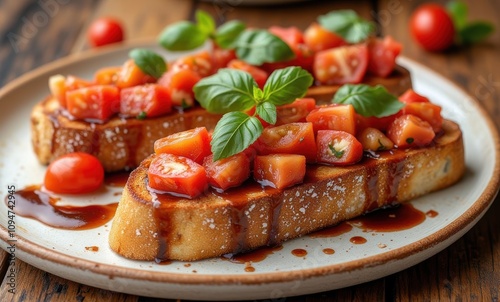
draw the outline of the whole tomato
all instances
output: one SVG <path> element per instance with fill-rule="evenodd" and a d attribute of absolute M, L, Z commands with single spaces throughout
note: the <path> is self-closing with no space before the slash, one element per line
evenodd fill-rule
<path fill-rule="evenodd" d="M 447 49 L 453 44 L 455 36 L 455 30 L 453 22 L 450 16 L 444 7 L 437 4 L 429 3 L 419 6 L 413 13 L 410 20 L 410 28 L 411 34 L 417 43 L 425 49 L 429 51 L 441 51 Z"/>
<path fill-rule="evenodd" d="M 122 26 L 120 22 L 113 18 L 108 17 L 104 17 L 94 20 L 88 29 L 87 33 L 87 37 L 91 45 L 95 47 L 123 41 L 124 37 L 124 31 Z"/>

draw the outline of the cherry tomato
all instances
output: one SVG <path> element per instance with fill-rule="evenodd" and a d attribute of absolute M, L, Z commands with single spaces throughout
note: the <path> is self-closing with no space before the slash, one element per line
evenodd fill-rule
<path fill-rule="evenodd" d="M 266 127 L 258 140 L 259 153 L 265 155 L 277 153 L 284 154 L 283 153 L 304 155 L 309 162 L 314 162 L 316 155 L 316 145 L 312 123 L 292 123 L 273 127 Z"/>
<path fill-rule="evenodd" d="M 443 117 L 441 115 L 441 107 L 437 105 L 433 104 L 429 102 L 412 102 L 414 103 L 409 103 L 405 105 L 401 111 L 402 114 L 411 114 L 418 117 L 427 122 L 431 125 L 433 129 L 436 133 L 440 131 L 442 126 L 443 121 Z"/>
<path fill-rule="evenodd" d="M 313 23 L 304 31 L 304 39 L 305 43 L 312 51 L 317 52 L 324 50 L 341 46 L 347 44 L 341 37 L 327 30 L 317 23 Z"/>
<path fill-rule="evenodd" d="M 410 114 L 406 114 L 396 118 L 387 130 L 387 135 L 394 143 L 399 148 L 406 148 L 415 146 L 418 147 L 422 147 L 431 143 L 435 136 L 432 126 L 428 122 L 424 121 L 418 117 Z"/>
<path fill-rule="evenodd" d="M 306 170 L 306 159 L 303 155 L 293 154 L 273 154 L 269 155 L 257 156 L 254 161 L 254 168 L 253 176 L 256 181 L 265 186 L 270 186 L 278 189 L 282 189 L 303 182 Z"/>
<path fill-rule="evenodd" d="M 427 103 L 431 101 L 428 98 L 417 93 L 412 89 L 410 88 L 397 98 L 402 102 L 405 103 L 423 102 Z"/>
<path fill-rule="evenodd" d="M 194 106 L 195 102 L 194 94 L 193 89 L 194 85 L 202 78 L 197 72 L 189 69 L 181 69 L 175 70 L 171 69 L 164 74 L 158 81 L 158 84 L 163 86 L 167 88 L 170 92 L 171 99 L 172 101 L 172 105 L 176 107 L 187 108 Z"/>
<path fill-rule="evenodd" d="M 311 98 L 300 98 L 289 104 L 278 106 L 276 107 L 277 113 L 277 120 L 276 125 L 280 125 L 285 124 L 297 122 L 306 122 L 306 116 L 315 108 L 316 104 L 315 99 Z"/>
<path fill-rule="evenodd" d="M 369 56 L 369 60 L 368 71 L 372 74 L 382 77 L 386 77 L 390 75 L 394 69 L 396 65 L 396 58 L 401 53 L 402 45 L 394 40 L 391 36 L 387 36 L 383 39 L 374 38 L 369 41 L 368 45 Z"/>
<path fill-rule="evenodd" d="M 104 17 L 105 18 L 100 18 L 92 22 L 87 32 L 87 37 L 89 41 L 92 46 L 96 47 L 119 42 L 123 41 L 124 37 L 124 31 L 122 26 L 120 22 L 114 18 Z"/>
<path fill-rule="evenodd" d="M 163 153 L 161 154 L 157 154 L 151 162 L 148 171 L 148 181 L 151 188 L 178 196 L 190 198 L 194 198 L 200 195 L 207 189 L 208 185 L 205 169 L 199 164 L 186 157 Z"/>
<path fill-rule="evenodd" d="M 104 170 L 101 163 L 95 156 L 81 152 L 76 152 L 61 156 L 50 164 L 47 169 L 44 180 L 44 185 L 47 190 L 57 193 L 64 194 L 80 194 L 92 192 L 96 190 L 102 185 L 104 178 Z"/>
<path fill-rule="evenodd" d="M 268 77 L 268 73 L 262 69 L 258 67 L 249 64 L 243 61 L 235 59 L 235 60 L 230 61 L 227 65 L 228 68 L 236 69 L 245 71 L 249 73 L 254 79 L 259 87 L 262 89 L 264 86 L 266 82 Z"/>
<path fill-rule="evenodd" d="M 77 119 L 81 119 L 96 120 L 102 122 L 110 118 L 113 114 L 118 112 L 120 107 L 120 91 L 116 86 L 108 85 L 95 85 L 89 87 L 81 88 L 69 91 L 66 92 L 66 103 L 68 112 Z"/>
<path fill-rule="evenodd" d="M 312 110 L 306 118 L 307 121 L 312 123 L 316 133 L 319 130 L 334 130 L 345 131 L 349 133 L 354 135 L 356 131 L 356 117 L 354 108 L 351 104 L 347 105 L 331 104 L 333 105 L 322 106 Z"/>
<path fill-rule="evenodd" d="M 325 50 L 317 53 L 314 60 L 313 71 L 316 79 L 320 84 L 329 85 L 334 85 L 350 83 L 354 84 L 361 82 L 367 70 L 368 62 L 368 47 L 364 44 L 359 44 L 339 47 Z"/>
<path fill-rule="evenodd" d="M 116 82 L 116 86 L 120 88 L 125 88 L 144 84 L 148 83 L 152 83 L 157 82 L 155 78 L 151 76 L 146 74 L 135 64 L 134 60 L 130 59 L 125 61 L 117 75 Z"/>
<path fill-rule="evenodd" d="M 362 144 L 364 150 L 376 151 L 391 150 L 394 146 L 393 142 L 381 131 L 375 128 L 368 127 L 363 129 L 357 137 L 358 141 Z"/>
<path fill-rule="evenodd" d="M 170 94 L 167 88 L 156 84 L 145 84 L 122 89 L 120 93 L 120 113 L 125 116 L 130 117 L 145 117 L 143 118 L 159 116 L 171 112 L 172 108 Z"/>
<path fill-rule="evenodd" d="M 242 184 L 250 175 L 250 161 L 245 153 L 238 153 L 231 156 L 214 162 L 212 154 L 206 157 L 203 162 L 207 175 L 209 184 L 214 187 L 219 189 L 226 190 L 232 187 L 236 187 Z"/>
<path fill-rule="evenodd" d="M 419 6 L 413 13 L 410 20 L 410 31 L 415 41 L 425 49 L 429 51 L 441 51 L 447 49 L 453 44 L 455 35 L 455 30 L 453 22 L 451 18 L 444 7 L 437 4 L 430 3 Z"/>
<path fill-rule="evenodd" d="M 154 150 L 156 154 L 163 153 L 168 153 L 189 158 L 194 161 L 201 164 L 206 156 L 210 155 L 211 151 L 209 134 L 205 126 L 175 133 L 163 138 L 157 140 L 154 144 Z"/>
<path fill-rule="evenodd" d="M 318 162 L 336 165 L 351 165 L 361 160 L 363 153 L 363 145 L 352 135 L 344 131 L 330 130 L 321 130 L 317 132 L 317 147 L 318 151 L 317 158 Z"/>

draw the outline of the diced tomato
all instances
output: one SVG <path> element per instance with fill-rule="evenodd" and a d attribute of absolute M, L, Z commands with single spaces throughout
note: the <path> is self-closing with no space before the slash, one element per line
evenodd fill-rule
<path fill-rule="evenodd" d="M 254 167 L 253 176 L 255 180 L 264 186 L 270 186 L 279 189 L 283 189 L 303 182 L 306 170 L 306 159 L 304 156 L 296 154 L 273 154 L 271 155 L 257 156 L 254 161 Z"/>
<path fill-rule="evenodd" d="M 169 90 L 173 106 L 184 108 L 188 108 L 194 106 L 195 102 L 194 94 L 193 89 L 194 85 L 202 78 L 197 72 L 189 69 L 181 69 L 175 70 L 171 69 L 164 74 L 158 81 L 158 84 L 165 87 Z"/>
<path fill-rule="evenodd" d="M 213 155 L 206 156 L 203 162 L 207 175 L 209 184 L 214 187 L 224 190 L 241 185 L 250 175 L 250 161 L 245 153 L 238 153 L 232 156 L 213 162 Z"/>
<path fill-rule="evenodd" d="M 389 116 L 383 117 L 376 117 L 372 116 L 370 117 L 366 117 L 356 113 L 356 124 L 357 132 L 361 131 L 366 128 L 371 127 L 371 128 L 375 128 L 384 132 L 386 131 L 389 126 L 394 120 L 396 118 L 402 114 L 399 112 L 397 113 Z"/>
<path fill-rule="evenodd" d="M 432 126 L 428 122 L 424 121 L 418 117 L 410 114 L 406 114 L 401 116 L 394 120 L 387 130 L 387 135 L 394 143 L 398 148 L 419 147 L 425 146 L 431 143 L 435 136 Z"/>
<path fill-rule="evenodd" d="M 175 133 L 163 138 L 157 140 L 154 144 L 154 150 L 156 154 L 163 153 L 168 153 L 189 158 L 198 163 L 203 163 L 203 158 L 211 154 L 210 140 L 208 132 L 205 127 L 197 127 L 197 128 Z"/>
<path fill-rule="evenodd" d="M 230 61 L 227 65 L 228 68 L 236 69 L 245 71 L 249 73 L 254 79 L 259 87 L 262 89 L 264 86 L 266 82 L 268 77 L 268 73 L 262 69 L 258 67 L 249 64 L 243 61 L 235 59 L 235 60 Z"/>
<path fill-rule="evenodd" d="M 317 108 L 313 110 L 307 115 L 306 120 L 312 123 L 316 133 L 319 130 L 336 130 L 345 131 L 353 135 L 356 133 L 356 117 L 354 108 L 351 104 L 346 105 L 340 104 L 330 104 L 332 105 L 322 106 Z"/>
<path fill-rule="evenodd" d="M 226 67 L 230 61 L 237 58 L 236 53 L 234 49 L 224 49 L 216 47 L 214 47 L 212 54 L 212 58 L 214 71 L 215 73 L 218 69 Z"/>
<path fill-rule="evenodd" d="M 116 66 L 114 67 L 108 67 L 100 69 L 95 73 L 94 78 L 94 79 L 97 84 L 104 85 L 116 85 L 119 75 L 120 72 L 122 67 L 120 66 Z"/>
<path fill-rule="evenodd" d="M 431 101 L 426 97 L 421 95 L 415 92 L 413 89 L 410 88 L 398 97 L 399 100 L 404 103 L 412 103 L 416 102 L 419 103 L 421 102 L 428 103 Z"/>
<path fill-rule="evenodd" d="M 352 135 L 344 131 L 330 130 L 320 130 L 317 134 L 317 143 L 318 155 L 317 160 L 321 163 L 325 163 L 335 165 L 351 165 L 361 160 L 363 153 L 363 145 Z"/>
<path fill-rule="evenodd" d="M 401 110 L 402 114 L 411 114 L 416 116 L 427 122 L 431 125 L 433 129 L 436 133 L 440 131 L 442 126 L 443 121 L 443 117 L 441 115 L 441 107 L 437 105 L 433 104 L 429 102 L 414 102 L 412 103 L 407 103 Z"/>
<path fill-rule="evenodd" d="M 393 142 L 381 131 L 375 128 L 368 127 L 363 129 L 357 137 L 358 141 L 362 144 L 364 150 L 376 151 L 391 150 L 394 146 Z"/>
<path fill-rule="evenodd" d="M 211 56 L 208 51 L 202 51 L 197 53 L 181 57 L 174 61 L 170 66 L 169 70 L 177 71 L 181 69 L 188 69 L 193 71 L 197 73 L 202 77 L 207 77 L 215 72 L 214 67 L 214 63 Z"/>
<path fill-rule="evenodd" d="M 171 112 L 172 108 L 170 95 L 168 89 L 162 86 L 155 84 L 146 84 L 122 89 L 120 93 L 121 102 L 120 103 L 120 113 L 126 116 L 132 116 L 153 117 L 163 115 Z"/>
<path fill-rule="evenodd" d="M 155 78 L 151 76 L 146 74 L 135 64 L 134 60 L 130 59 L 124 63 L 119 72 L 116 81 L 116 85 L 120 88 L 125 88 L 144 84 L 148 83 L 152 83 L 157 82 Z"/>
<path fill-rule="evenodd" d="M 66 96 L 67 109 L 70 114 L 77 119 L 86 119 L 104 121 L 119 111 L 120 95 L 120 91 L 116 86 L 108 85 L 96 85 L 93 86 L 67 91 Z"/>
<path fill-rule="evenodd" d="M 305 43 L 312 51 L 317 52 L 336 47 L 342 46 L 347 44 L 341 37 L 334 33 L 327 30 L 316 22 L 314 22 L 305 30 L 304 35 L 304 39 Z"/>
<path fill-rule="evenodd" d="M 311 98 L 301 98 L 296 100 L 292 103 L 288 104 L 279 106 L 277 106 L 277 120 L 276 125 L 279 125 L 296 122 L 306 122 L 306 116 L 316 107 L 316 103 L 315 99 Z"/>
<path fill-rule="evenodd" d="M 66 109 L 66 92 L 77 89 L 91 86 L 93 83 L 80 78 L 75 76 L 70 75 L 66 77 L 61 75 L 54 75 L 49 78 L 49 88 L 51 93 L 59 102 L 62 107 Z"/>
<path fill-rule="evenodd" d="M 266 127 L 258 140 L 258 145 L 259 153 L 265 155 L 278 153 L 283 154 L 297 154 L 304 155 L 309 162 L 314 162 L 316 157 L 316 145 L 312 123 L 291 123 L 273 127 Z"/>
<path fill-rule="evenodd" d="M 163 154 L 157 154 L 151 162 L 148 171 L 148 180 L 150 188 L 183 197 L 194 198 L 202 194 L 208 187 L 208 183 L 205 169 L 199 164 L 188 158 L 171 154 L 161 153 Z"/>
<path fill-rule="evenodd" d="M 366 44 L 359 44 L 355 45 L 343 46 L 322 51 L 317 53 L 314 60 L 313 70 L 315 77 L 319 84 L 332 85 L 336 85 L 350 83 L 360 83 L 365 75 L 368 64 L 368 50 Z"/>
<path fill-rule="evenodd" d="M 281 39 L 290 46 L 299 44 L 304 43 L 304 39 L 302 31 L 298 28 L 294 26 L 288 27 L 273 26 L 269 27 L 268 31 Z"/>
<path fill-rule="evenodd" d="M 368 44 L 369 60 L 368 71 L 373 74 L 382 77 L 386 77 L 390 75 L 394 69 L 396 65 L 396 58 L 400 53 L 402 49 L 402 45 L 394 40 L 391 36 L 387 36 L 383 39 L 375 38 L 371 39 Z"/>

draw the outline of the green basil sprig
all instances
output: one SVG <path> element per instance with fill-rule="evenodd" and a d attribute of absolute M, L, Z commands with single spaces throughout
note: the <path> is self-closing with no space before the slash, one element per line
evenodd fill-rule
<path fill-rule="evenodd" d="M 354 10 L 337 10 L 318 17 L 318 23 L 326 29 L 341 36 L 346 41 L 350 43 L 358 43 L 367 39 L 375 30 L 375 26 L 372 22 L 362 19 Z"/>
<path fill-rule="evenodd" d="M 359 84 L 355 85 L 351 84 L 346 84 L 339 88 L 332 101 L 333 103 L 344 104 L 352 104 L 356 112 L 366 117 L 385 117 L 397 113 L 405 105 L 398 100 L 395 96 L 391 94 L 381 85 L 371 86 L 364 84 Z"/>
<path fill-rule="evenodd" d="M 295 54 L 291 48 L 283 40 L 267 31 L 268 30 L 256 29 L 247 29 L 240 34 L 236 39 L 234 43 L 234 47 L 237 57 L 253 65 L 260 65 L 266 62 L 273 62 L 286 61 L 294 58 Z"/>
<path fill-rule="evenodd" d="M 129 55 L 134 61 L 137 66 L 145 73 L 157 79 L 161 77 L 166 71 L 167 67 L 166 63 L 162 57 L 151 50 L 138 48 L 130 51 Z"/>
<path fill-rule="evenodd" d="M 494 27 L 491 23 L 483 21 L 476 21 L 468 22 L 467 18 L 468 10 L 467 6 L 464 2 L 460 1 L 450 1 L 447 6 L 447 10 L 452 18 L 456 31 L 456 39 L 459 44 L 471 44 L 479 42 L 485 39 L 494 32 Z"/>
<path fill-rule="evenodd" d="M 202 79 L 193 88 L 195 97 L 203 108 L 212 113 L 224 114 L 214 129 L 211 145 L 214 160 L 228 157 L 244 150 L 258 139 L 263 131 L 263 127 L 258 117 L 269 123 L 274 124 L 277 117 L 276 106 L 291 103 L 297 98 L 303 97 L 313 82 L 311 74 L 302 68 L 294 66 L 276 70 L 270 75 L 263 89 L 259 88 L 250 74 L 244 71 L 225 68 L 219 70 L 217 74 Z M 256 107 L 255 113 L 251 116 L 244 112 L 252 108 Z"/>

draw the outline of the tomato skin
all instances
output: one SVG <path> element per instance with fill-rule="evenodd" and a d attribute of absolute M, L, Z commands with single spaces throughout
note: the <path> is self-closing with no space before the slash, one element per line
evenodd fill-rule
<path fill-rule="evenodd" d="M 398 43 L 391 36 L 387 36 L 382 39 L 374 38 L 368 43 L 369 59 L 368 71 L 372 74 L 382 77 L 388 77 L 393 71 L 396 65 L 396 58 L 400 53 L 402 49 L 402 44 Z"/>
<path fill-rule="evenodd" d="M 95 120 L 103 122 L 110 118 L 113 114 L 118 112 L 120 107 L 120 91 L 116 86 L 108 85 L 95 85 L 93 86 L 67 91 L 66 96 L 67 110 L 71 115 L 77 119 L 82 119 Z"/>
<path fill-rule="evenodd" d="M 424 121 L 418 117 L 410 114 L 406 114 L 396 118 L 387 130 L 387 135 L 389 139 L 391 139 L 398 148 L 421 147 L 426 146 L 432 142 L 435 136 L 432 126 L 428 122 Z"/>
<path fill-rule="evenodd" d="M 285 105 L 277 106 L 277 120 L 276 125 L 281 125 L 289 123 L 300 122 L 306 122 L 306 118 L 309 113 L 316 107 L 316 103 L 315 99 L 311 98 L 299 98 L 293 102 Z"/>
<path fill-rule="evenodd" d="M 122 24 L 116 19 L 108 17 L 103 17 L 105 18 L 100 18 L 92 22 L 87 32 L 87 37 L 90 43 L 93 47 L 97 47 L 105 45 L 119 42 L 123 41 L 124 37 L 124 30 Z"/>
<path fill-rule="evenodd" d="M 120 88 L 125 88 L 144 84 L 148 83 L 152 83 L 157 82 L 155 78 L 151 76 L 146 74 L 135 64 L 134 60 L 130 59 L 125 61 L 120 70 L 117 76 L 115 85 Z"/>
<path fill-rule="evenodd" d="M 267 80 L 268 76 L 269 76 L 267 72 L 260 68 L 249 64 L 243 61 L 235 59 L 235 60 L 230 61 L 227 65 L 228 68 L 236 69 L 245 71 L 249 73 L 253 78 L 261 89 L 263 88 Z"/>
<path fill-rule="evenodd" d="M 217 161 L 213 162 L 213 155 L 206 156 L 203 162 L 207 175 L 209 184 L 214 187 L 224 191 L 232 187 L 237 187 L 250 177 L 250 160 L 245 153 L 238 153 L 227 158 L 221 159 Z"/>
<path fill-rule="evenodd" d="M 265 128 L 258 140 L 258 144 L 259 154 L 265 155 L 274 154 L 296 154 L 303 155 L 307 158 L 308 162 L 314 162 L 316 157 L 316 145 L 313 127 L 311 123 L 292 123 L 283 125 Z"/>
<path fill-rule="evenodd" d="M 358 162 L 362 159 L 363 151 L 363 145 L 352 135 L 344 131 L 330 130 L 320 130 L 317 134 L 317 146 L 318 152 L 317 157 L 317 161 L 321 163 L 344 166 L 353 164 Z"/>
<path fill-rule="evenodd" d="M 296 154 L 274 154 L 270 155 L 265 155 L 257 156 L 254 161 L 253 178 L 263 186 L 270 186 L 279 189 L 283 189 L 299 183 L 302 183 L 306 172 L 306 159 L 304 156 Z"/>
<path fill-rule="evenodd" d="M 317 52 L 332 48 L 342 46 L 347 44 L 341 37 L 327 30 L 316 22 L 314 22 L 305 30 L 304 35 L 304 42 L 312 51 Z"/>
<path fill-rule="evenodd" d="M 161 153 L 163 154 L 157 154 L 151 162 L 148 171 L 148 178 L 149 186 L 153 189 L 172 194 L 176 196 L 191 198 L 195 198 L 205 192 L 208 188 L 208 184 L 205 169 L 199 164 L 188 158 L 171 154 Z"/>
<path fill-rule="evenodd" d="M 197 127 L 197 128 L 175 133 L 163 138 L 157 140 L 154 144 L 154 150 L 156 154 L 165 153 L 174 154 L 174 155 L 186 157 L 200 164 L 203 163 L 203 159 L 207 156 L 211 154 L 210 139 L 208 131 L 205 127 Z"/>
<path fill-rule="evenodd" d="M 98 159 L 94 156 L 83 152 L 76 152 L 63 155 L 51 163 L 47 168 L 44 179 L 44 185 L 46 189 L 55 193 L 66 194 L 80 194 L 89 193 L 94 191 L 101 187 L 104 179 L 104 170 L 102 165 Z"/>
<path fill-rule="evenodd" d="M 393 142 L 381 131 L 375 128 L 367 127 L 362 130 L 357 136 L 358 141 L 362 144 L 364 150 L 377 151 L 391 150 L 394 146 Z"/>
<path fill-rule="evenodd" d="M 316 133 L 319 130 L 336 130 L 345 131 L 353 135 L 356 133 L 356 117 L 354 108 L 351 104 L 346 105 L 340 104 L 330 104 L 332 105 L 321 106 L 313 110 L 307 115 L 306 120 L 312 123 Z"/>
<path fill-rule="evenodd" d="M 125 116 L 129 117 L 134 116 L 136 117 L 144 113 L 148 117 L 153 117 L 163 115 L 171 112 L 172 108 L 170 94 L 167 88 L 161 86 L 156 84 L 145 84 L 122 89 L 120 93 L 120 113 Z"/>
<path fill-rule="evenodd" d="M 411 34 L 415 41 L 426 50 L 431 51 L 442 51 L 448 48 L 453 44 L 455 35 L 455 30 L 453 22 L 451 18 L 444 7 L 438 4 L 428 3 L 420 6 L 414 11 L 409 22 Z"/>
<path fill-rule="evenodd" d="M 167 88 L 169 91 L 172 103 L 174 107 L 188 108 L 194 106 L 195 102 L 194 94 L 193 89 L 194 85 L 202 78 L 197 72 L 189 69 L 181 69 L 179 70 L 169 70 L 158 80 L 158 84 Z"/>
<path fill-rule="evenodd" d="M 325 50 L 317 53 L 314 60 L 313 70 L 315 78 L 319 84 L 328 85 L 337 85 L 349 83 L 356 84 L 362 81 L 366 73 L 368 65 L 368 49 L 366 44 L 357 44 L 355 45 L 343 46 Z"/>

